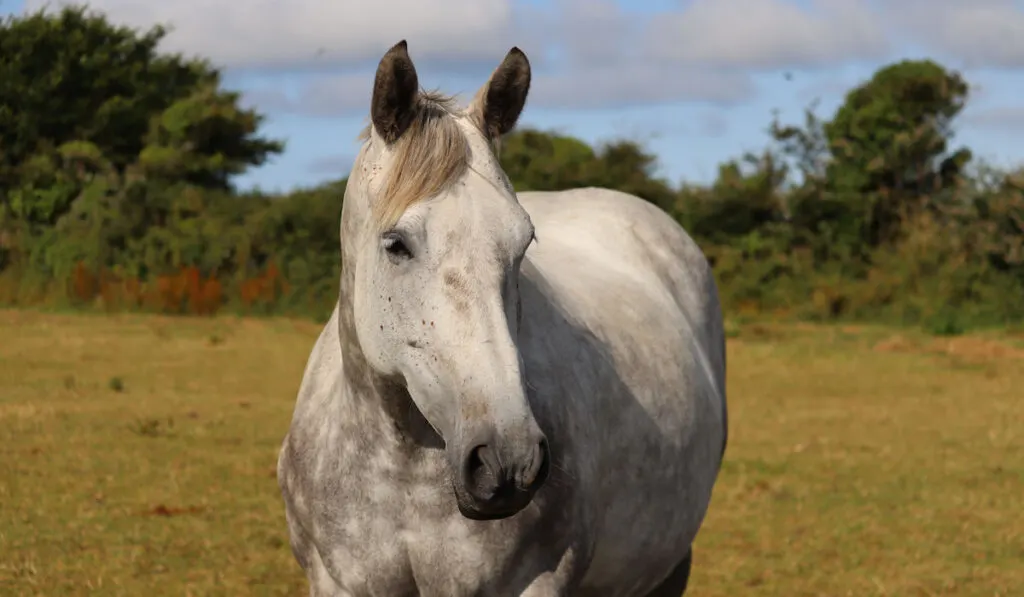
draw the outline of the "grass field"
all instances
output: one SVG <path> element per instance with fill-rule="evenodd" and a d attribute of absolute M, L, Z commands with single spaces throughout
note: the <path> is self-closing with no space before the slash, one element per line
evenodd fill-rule
<path fill-rule="evenodd" d="M 0 310 L 0 595 L 231 595 L 305 595 L 305 583 L 287 545 L 282 508 L 274 476 L 277 448 L 287 428 L 301 371 L 320 326 L 287 320 L 181 319 L 134 316 L 58 315 Z M 730 447 L 705 527 L 699 537 L 689 595 L 725 597 L 742 595 L 809 596 L 1024 595 L 1024 336 L 994 335 L 938 339 L 885 329 L 766 325 L 737 327 L 729 348 Z"/>

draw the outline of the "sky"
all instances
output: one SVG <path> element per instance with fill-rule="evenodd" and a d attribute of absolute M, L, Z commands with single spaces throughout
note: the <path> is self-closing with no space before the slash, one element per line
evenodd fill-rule
<path fill-rule="evenodd" d="M 345 176 L 358 149 L 356 137 L 367 118 L 375 68 L 385 50 L 405 38 L 422 86 L 470 98 L 514 45 L 530 58 L 534 79 L 520 124 L 570 134 L 594 144 L 625 138 L 639 141 L 658 156 L 658 174 L 673 182 L 707 183 L 716 177 L 718 164 L 767 145 L 767 128 L 776 110 L 783 122 L 801 122 L 805 108 L 817 101 L 817 114 L 829 118 L 847 92 L 881 66 L 905 58 L 931 58 L 962 73 L 972 87 L 970 102 L 958 121 L 956 140 L 993 165 L 1011 168 L 1024 160 L 1024 0 L 127 0 L 89 0 L 89 5 L 117 22 L 145 29 L 159 22 L 173 28 L 162 44 L 165 50 L 205 56 L 224 69 L 224 86 L 242 92 L 243 102 L 266 115 L 265 134 L 286 141 L 286 152 L 237 180 L 239 187 L 281 192 Z M 61 0 L 0 0 L 0 15 L 63 5 Z"/>

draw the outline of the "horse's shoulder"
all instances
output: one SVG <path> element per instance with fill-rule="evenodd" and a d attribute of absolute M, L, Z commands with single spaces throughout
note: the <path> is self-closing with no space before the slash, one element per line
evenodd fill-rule
<path fill-rule="evenodd" d="M 520 198 L 538 229 L 538 245 L 527 254 L 540 273 L 530 272 L 535 277 L 544 277 L 560 305 L 576 319 L 605 332 L 601 335 L 611 351 L 632 351 L 655 343 L 692 342 L 685 366 L 698 369 L 716 394 L 724 394 L 724 337 L 718 293 L 712 269 L 702 249 L 679 223 L 657 206 L 629 193 L 601 188 L 584 188 L 567 191 L 520 194 Z M 654 319 L 636 315 L 626 319 L 625 313 L 658 313 Z"/>

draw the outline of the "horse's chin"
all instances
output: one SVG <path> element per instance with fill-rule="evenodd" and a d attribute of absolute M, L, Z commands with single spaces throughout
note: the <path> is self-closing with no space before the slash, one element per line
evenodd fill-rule
<path fill-rule="evenodd" d="M 529 501 L 516 507 L 500 509 L 481 509 L 465 504 L 461 500 L 457 500 L 458 508 L 460 513 L 465 518 L 476 521 L 493 521 L 511 518 L 523 510 L 529 503 Z"/>
<path fill-rule="evenodd" d="M 525 509 L 532 503 L 534 496 L 532 492 L 528 494 L 519 494 L 515 498 L 502 500 L 500 503 L 480 504 L 456 487 L 453 487 L 454 496 L 460 514 L 467 519 L 477 521 L 495 521 L 513 517 Z"/>

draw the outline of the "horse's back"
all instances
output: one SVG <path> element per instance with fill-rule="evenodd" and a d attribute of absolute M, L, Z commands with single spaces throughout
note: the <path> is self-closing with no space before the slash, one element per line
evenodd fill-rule
<path fill-rule="evenodd" d="M 539 279 L 553 308 L 566 314 L 572 328 L 561 335 L 593 338 L 595 347 L 588 356 L 595 385 L 582 390 L 572 399 L 581 405 L 580 420 L 593 421 L 593 435 L 577 450 L 594 454 L 592 497 L 600 503 L 594 560 L 584 585 L 597 590 L 622 590 L 619 580 L 633 578 L 636 584 L 623 593 L 650 590 L 654 568 L 666 574 L 685 557 L 706 511 L 724 448 L 726 426 L 724 338 L 719 300 L 710 268 L 701 250 L 681 227 L 659 208 L 631 195 L 610 190 L 590 188 L 548 193 L 519 192 L 520 202 L 530 214 L 537 231 L 537 244 L 530 249 L 524 270 Z M 560 334 L 549 325 L 534 325 L 531 336 Z M 577 378 L 578 363 L 564 365 L 567 377 Z M 557 354 L 526 357 L 538 363 Z M 538 306 L 524 305 L 524 314 Z"/>

